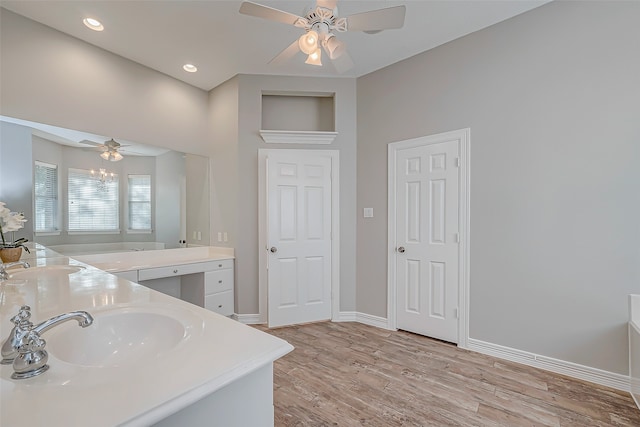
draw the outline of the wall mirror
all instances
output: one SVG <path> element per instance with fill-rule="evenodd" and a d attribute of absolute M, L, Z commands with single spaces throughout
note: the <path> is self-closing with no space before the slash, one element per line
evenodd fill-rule
<path fill-rule="evenodd" d="M 0 200 L 13 210 L 24 212 L 28 220 L 19 234 L 67 255 L 134 250 L 142 250 L 210 245 L 209 204 L 209 161 L 206 157 L 170 150 L 150 144 L 121 140 L 116 137 L 93 134 L 0 116 Z"/>

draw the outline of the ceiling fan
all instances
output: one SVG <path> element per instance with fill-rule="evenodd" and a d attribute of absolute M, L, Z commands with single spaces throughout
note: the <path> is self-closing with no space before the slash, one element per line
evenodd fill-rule
<path fill-rule="evenodd" d="M 108 141 L 102 144 L 87 140 L 80 141 L 80 143 L 96 146 L 101 152 L 100 157 L 106 160 L 115 162 L 122 160 L 124 156 L 120 152 L 121 147 L 124 147 L 112 138 Z"/>
<path fill-rule="evenodd" d="M 270 61 L 271 64 L 288 60 L 300 50 L 309 56 L 304 63 L 321 66 L 322 48 L 326 52 L 338 72 L 342 73 L 354 66 L 353 62 L 346 51 L 346 45 L 336 37 L 335 32 L 360 31 L 371 34 L 377 33 L 384 30 L 401 28 L 404 24 L 406 8 L 404 5 L 391 7 L 354 14 L 346 17 L 338 17 L 337 0 L 317 0 L 315 7 L 311 6 L 305 9 L 303 16 L 299 16 L 291 13 L 248 1 L 242 3 L 239 12 L 243 14 L 289 24 L 305 30 L 301 37 Z"/>

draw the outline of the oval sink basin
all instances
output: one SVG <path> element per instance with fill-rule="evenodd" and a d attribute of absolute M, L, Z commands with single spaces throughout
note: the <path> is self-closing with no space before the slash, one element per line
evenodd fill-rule
<path fill-rule="evenodd" d="M 65 276 L 78 272 L 86 268 L 82 266 L 70 265 L 49 265 L 43 266 L 33 267 L 25 269 L 21 268 L 17 270 L 11 269 L 9 277 L 11 279 L 34 279 L 40 277 Z"/>
<path fill-rule="evenodd" d="M 74 322 L 62 325 L 43 334 L 47 344 L 47 350 L 58 359 L 74 364 L 93 367 L 114 367 L 151 362 L 155 358 L 177 346 L 187 336 L 187 329 L 180 321 L 164 313 L 125 311 L 112 311 L 99 314 L 93 314 L 94 320 L 93 324 L 85 328 L 81 328 Z"/>

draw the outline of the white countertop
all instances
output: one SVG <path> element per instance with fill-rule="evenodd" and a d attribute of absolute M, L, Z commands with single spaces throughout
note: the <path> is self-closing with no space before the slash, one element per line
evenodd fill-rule
<path fill-rule="evenodd" d="M 176 265 L 219 260 L 234 258 L 234 250 L 230 248 L 212 247 L 192 247 L 184 248 L 143 251 L 134 251 L 119 253 L 96 254 L 79 256 L 74 256 L 73 258 L 84 263 L 88 264 L 108 272 L 118 272 L 145 269 L 171 265 Z"/>
<path fill-rule="evenodd" d="M 285 341 L 199 307 L 116 277 L 79 261 L 40 250 L 28 257 L 31 265 L 83 265 L 87 268 L 70 275 L 51 275 L 30 280 L 11 279 L 0 283 L 0 335 L 4 341 L 12 326 L 9 320 L 25 304 L 32 307 L 32 322 L 37 323 L 59 314 L 82 309 L 94 315 L 117 308 L 141 311 L 159 309 L 174 311 L 189 324 L 187 337 L 176 347 L 147 361 L 129 366 L 109 367 L 94 367 L 77 365 L 58 359 L 53 351 L 49 352 L 49 370 L 40 376 L 24 380 L 10 379 L 13 370 L 11 365 L 0 365 L 0 426 L 56 426 L 86 425 L 99 426 L 128 425 L 148 425 L 161 419 L 290 352 L 294 348 Z M 43 333 L 44 340 L 54 340 L 57 328 L 79 328 L 73 320 Z"/>

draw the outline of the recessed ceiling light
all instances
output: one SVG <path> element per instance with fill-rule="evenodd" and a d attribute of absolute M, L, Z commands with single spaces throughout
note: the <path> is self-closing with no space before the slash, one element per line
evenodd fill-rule
<path fill-rule="evenodd" d="M 191 73 L 197 72 L 197 68 L 195 65 L 191 64 L 185 64 L 183 67 L 184 70 Z"/>
<path fill-rule="evenodd" d="M 104 27 L 101 22 L 93 18 L 83 18 L 83 23 L 89 28 L 95 31 L 103 31 Z"/>

